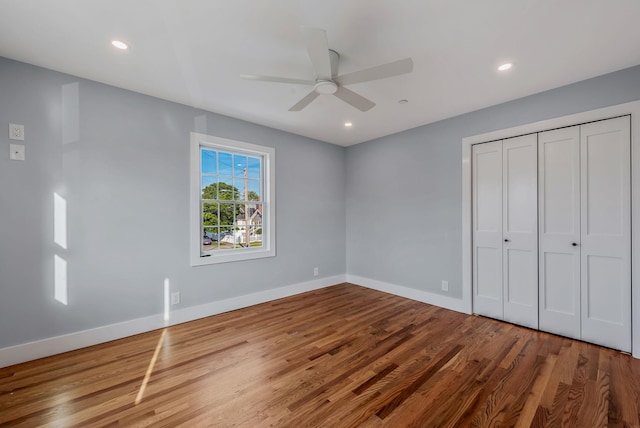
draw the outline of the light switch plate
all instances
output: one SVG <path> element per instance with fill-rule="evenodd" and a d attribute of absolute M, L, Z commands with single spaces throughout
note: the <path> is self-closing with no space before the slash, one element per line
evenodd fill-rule
<path fill-rule="evenodd" d="M 13 140 L 17 140 L 24 141 L 24 125 L 14 124 L 9 124 L 9 139 Z"/>
<path fill-rule="evenodd" d="M 25 147 L 24 145 L 16 144 L 10 144 L 10 158 L 11 160 L 15 160 L 24 161 L 25 159 Z"/>

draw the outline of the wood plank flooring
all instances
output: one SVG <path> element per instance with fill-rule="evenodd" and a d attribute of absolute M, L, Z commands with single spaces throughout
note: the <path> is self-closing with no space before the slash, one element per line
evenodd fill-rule
<path fill-rule="evenodd" d="M 90 427 L 94 426 L 223 427 L 400 427 L 497 426 L 640 427 L 640 360 L 608 349 L 479 317 L 466 315 L 349 284 L 347 283 L 44 359 L 0 369 L 0 426 Z"/>

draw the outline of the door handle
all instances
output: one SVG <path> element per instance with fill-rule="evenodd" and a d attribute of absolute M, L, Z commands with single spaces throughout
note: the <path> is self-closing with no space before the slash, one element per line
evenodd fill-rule
<path fill-rule="evenodd" d="M 504 242 L 509 242 L 509 239 L 504 239 Z"/>
<path fill-rule="evenodd" d="M 579 245 L 575 242 L 573 242 L 572 245 L 573 246 L 575 247 Z"/>

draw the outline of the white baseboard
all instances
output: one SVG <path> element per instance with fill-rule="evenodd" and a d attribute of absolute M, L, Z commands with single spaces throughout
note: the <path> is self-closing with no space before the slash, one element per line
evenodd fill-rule
<path fill-rule="evenodd" d="M 172 311 L 169 315 L 169 320 L 164 320 L 164 314 L 159 314 L 63 335 L 0 349 L 0 368 L 93 345 L 106 342 L 157 329 L 198 319 L 270 301 L 346 282 L 346 275 L 337 275 L 259 292 Z"/>
<path fill-rule="evenodd" d="M 63 335 L 0 349 L 0 368 L 118 339 L 141 333 L 214 315 L 334 285 L 346 282 L 464 313 L 469 313 L 463 300 L 358 276 L 354 275 L 338 275 L 273 289 L 177 310 L 170 313 L 169 321 L 165 321 L 163 313 Z M 633 357 L 640 358 L 635 351 Z"/>
<path fill-rule="evenodd" d="M 349 274 L 345 276 L 347 282 L 384 292 L 444 308 L 463 313 L 469 313 L 462 299 L 458 299 L 450 297 L 402 286 L 367 278 Z"/>

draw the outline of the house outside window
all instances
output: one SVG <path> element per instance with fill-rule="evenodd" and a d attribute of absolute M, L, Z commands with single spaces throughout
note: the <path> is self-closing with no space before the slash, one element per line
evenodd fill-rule
<path fill-rule="evenodd" d="M 275 256 L 275 235 L 274 176 L 275 150 L 272 148 L 191 132 L 191 265 L 210 264 Z"/>

